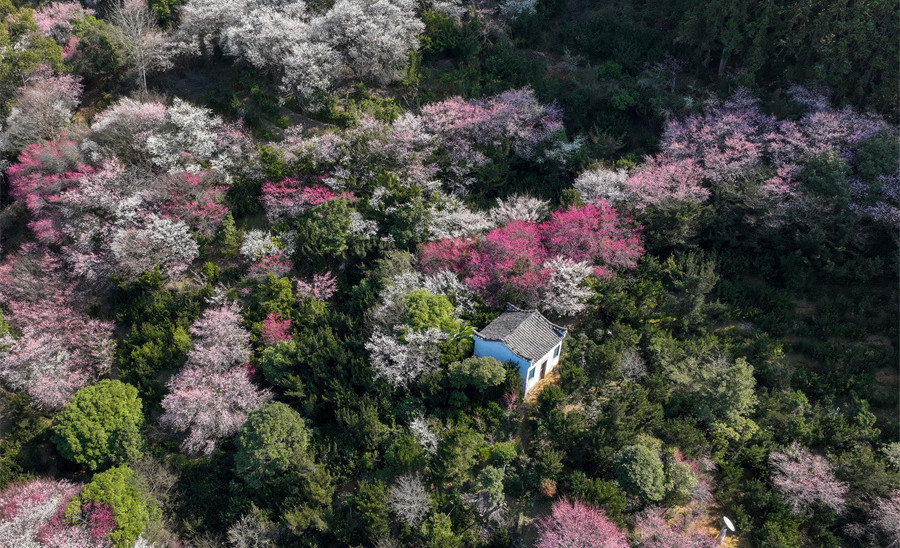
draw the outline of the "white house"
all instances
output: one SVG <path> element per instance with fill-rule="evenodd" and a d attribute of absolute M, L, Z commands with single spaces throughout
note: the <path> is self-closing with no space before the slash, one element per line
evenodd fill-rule
<path fill-rule="evenodd" d="M 473 332 L 475 357 L 491 356 L 501 362 L 513 362 L 518 364 L 523 381 L 523 392 L 527 393 L 537 382 L 548 374 L 558 363 L 560 358 L 562 342 L 567 333 L 566 329 L 550 322 L 536 310 L 523 310 L 509 304 L 505 312 L 480 331 Z"/>

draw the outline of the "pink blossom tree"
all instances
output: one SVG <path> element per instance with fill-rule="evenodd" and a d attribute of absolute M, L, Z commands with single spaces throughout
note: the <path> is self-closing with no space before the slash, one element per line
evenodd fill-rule
<path fill-rule="evenodd" d="M 602 511 L 576 500 L 571 501 L 563 497 L 553 503 L 550 515 L 543 517 L 538 524 L 539 535 L 535 548 L 627 548 L 628 544 L 625 532 L 621 531 Z"/>
<path fill-rule="evenodd" d="M 260 338 L 264 344 L 271 345 L 275 345 L 281 342 L 291 339 L 290 329 L 291 327 L 291 319 L 282 319 L 280 315 L 276 313 L 269 313 L 262 323 L 260 333 Z"/>
<path fill-rule="evenodd" d="M 316 206 L 336 198 L 342 198 L 353 199 L 353 195 L 349 193 L 336 193 L 321 184 L 307 184 L 295 178 L 287 178 L 276 183 L 268 182 L 263 185 L 261 200 L 265 208 L 267 216 L 271 223 L 281 219 L 295 217 L 311 209 Z"/>
<path fill-rule="evenodd" d="M 651 507 L 637 515 L 635 522 L 635 531 L 639 541 L 637 545 L 641 548 L 713 548 L 718 545 L 716 537 L 712 535 L 704 525 L 698 523 L 697 516 L 690 512 L 677 515 L 667 518 L 666 509 L 659 507 Z"/>
<path fill-rule="evenodd" d="M 251 411 L 259 408 L 271 399 L 271 392 L 260 390 L 251 382 L 248 369 L 240 365 L 224 371 L 198 367 L 185 367 L 167 383 L 169 392 L 162 401 L 163 414 L 159 421 L 165 428 L 184 436 L 181 449 L 190 455 L 207 455 L 212 454 L 219 439 L 232 436 L 238 432 Z"/>
<path fill-rule="evenodd" d="M 13 99 L 11 111 L 6 120 L 6 131 L 0 134 L 0 149 L 11 151 L 21 150 L 27 145 L 53 138 L 71 122 L 73 112 L 78 104 L 83 87 L 79 77 L 71 75 L 55 75 L 48 66 L 43 66 L 29 80 L 27 84 L 17 89 Z"/>
<path fill-rule="evenodd" d="M 59 258 L 33 244 L 28 244 L 17 255 L 11 255 L 0 267 L 0 300 L 8 311 L 6 318 L 19 334 L 0 339 L 0 379 L 14 390 L 27 391 L 36 407 L 46 410 L 58 409 L 68 402 L 77 390 L 95 381 L 110 369 L 113 355 L 112 323 L 93 319 L 86 315 L 78 305 L 81 301 L 72 283 L 66 277 Z"/>
<path fill-rule="evenodd" d="M 615 270 L 633 268 L 643 252 L 636 230 L 606 202 L 600 201 L 581 207 L 554 212 L 550 219 L 542 223 L 515 221 L 479 237 L 447 239 L 423 245 L 420 251 L 420 266 L 424 272 L 431 274 L 444 270 L 452 271 L 461 277 L 466 285 L 490 303 L 497 304 L 509 299 L 535 306 L 540 305 L 542 297 L 552 293 L 554 286 L 572 296 L 583 279 L 574 280 L 571 265 L 584 262 L 592 269 L 592 274 L 602 278 L 609 278 Z M 558 272 L 564 266 L 566 271 Z"/>
<path fill-rule="evenodd" d="M 321 301 L 326 301 L 337 291 L 337 282 L 335 277 L 330 271 L 323 274 L 315 274 L 308 280 L 295 279 L 296 291 L 296 297 L 301 300 L 308 298 L 312 298 Z"/>
<path fill-rule="evenodd" d="M 896 491 L 890 497 L 879 499 L 875 504 L 872 518 L 872 522 L 875 528 L 883 537 L 887 542 L 887 546 L 891 548 L 900 547 L 900 491 Z"/>
<path fill-rule="evenodd" d="M 246 364 L 251 357 L 250 345 L 250 333 L 240 326 L 242 319 L 239 306 L 235 301 L 206 310 L 189 330 L 192 337 L 193 347 L 188 356 L 187 366 L 193 366 L 217 372 L 223 372 L 234 366 Z"/>
<path fill-rule="evenodd" d="M 67 507 L 72 498 L 81 491 L 83 485 L 43 478 L 39 478 L 29 482 L 11 484 L 0 493 L 0 545 L 12 547 L 83 548 L 111 548 L 112 544 L 107 536 L 117 527 L 110 505 L 90 503 L 78 509 L 76 514 L 67 513 Z"/>
<path fill-rule="evenodd" d="M 769 460 L 772 467 L 772 483 L 784 497 L 791 510 L 795 513 L 802 513 L 818 503 L 839 513 L 844 510 L 844 501 L 848 488 L 847 484 L 838 480 L 834 477 L 831 464 L 824 457 L 812 454 L 795 442 L 791 447 L 782 452 L 774 452 L 769 455 Z"/>

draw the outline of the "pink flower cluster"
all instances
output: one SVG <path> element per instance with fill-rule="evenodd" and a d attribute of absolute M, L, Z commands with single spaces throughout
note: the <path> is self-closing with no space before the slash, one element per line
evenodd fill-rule
<path fill-rule="evenodd" d="M 542 223 L 516 221 L 491 231 L 482 237 L 445 239 L 423 245 L 420 251 L 420 265 L 425 272 L 431 274 L 444 270 L 449 270 L 461 276 L 465 284 L 492 304 L 500 304 L 507 299 L 533 304 L 538 300 L 540 290 L 553 273 L 547 266 L 548 260 L 557 256 L 574 261 L 585 261 L 594 266 L 594 275 L 603 278 L 611 277 L 614 269 L 633 268 L 644 252 L 639 239 L 639 230 L 629 226 L 607 202 L 600 200 L 593 204 L 554 212 L 550 219 Z"/>
<path fill-rule="evenodd" d="M 311 298 L 322 301 L 326 301 L 336 292 L 337 288 L 336 278 L 329 272 L 322 274 L 314 274 L 309 281 L 295 279 L 297 299 L 301 299 Z"/>
<path fill-rule="evenodd" d="M 640 513 L 636 518 L 634 526 L 636 534 L 640 541 L 638 545 L 642 548 L 713 548 L 718 545 L 718 541 L 698 519 L 698 515 L 693 512 L 682 512 L 668 519 L 666 508 L 652 507 Z"/>
<path fill-rule="evenodd" d="M 74 29 L 73 20 L 81 16 L 94 14 L 93 10 L 83 8 L 78 2 L 52 2 L 35 11 L 33 17 L 40 33 L 46 37 L 53 38 L 61 44 L 69 40 Z"/>
<path fill-rule="evenodd" d="M 818 503 L 839 513 L 843 511 L 845 498 L 848 488 L 847 484 L 838 480 L 834 476 L 831 465 L 825 457 L 812 454 L 795 442 L 790 448 L 783 452 L 774 452 L 768 456 L 773 469 L 772 483 L 782 494 L 793 512 L 800 514 Z"/>
<path fill-rule="evenodd" d="M 290 329 L 291 327 L 291 319 L 282 319 L 280 315 L 276 313 L 269 313 L 262 323 L 260 334 L 260 338 L 264 344 L 270 345 L 274 345 L 291 339 Z"/>
<path fill-rule="evenodd" d="M 207 237 L 212 236 L 221 224 L 228 210 L 224 203 L 227 186 L 204 181 L 204 176 L 211 179 L 215 177 L 215 172 L 208 172 L 203 174 L 185 172 L 168 178 L 165 187 L 166 200 L 158 207 L 162 217 L 180 219 L 198 233 Z"/>
<path fill-rule="evenodd" d="M 248 269 L 247 278 L 259 281 L 265 280 L 268 274 L 271 274 L 278 278 L 286 276 L 292 268 L 292 262 L 284 252 L 279 252 L 272 255 L 266 256 L 251 265 Z"/>
<path fill-rule="evenodd" d="M 550 514 L 538 522 L 538 538 L 534 548 L 629 548 L 626 533 L 618 528 L 602 511 L 576 500 L 571 501 L 563 497 L 554 501 Z"/>
<path fill-rule="evenodd" d="M 650 205 L 663 207 L 679 201 L 703 202 L 709 194 L 709 185 L 733 184 L 765 167 L 775 174 L 765 182 L 765 189 L 772 197 L 781 198 L 794 192 L 799 174 L 812 158 L 831 151 L 848 159 L 859 142 L 888 127 L 882 120 L 855 113 L 850 107 L 839 110 L 830 108 L 826 100 L 806 90 L 795 90 L 798 97 L 811 109 L 798 120 L 780 120 L 761 111 L 758 100 L 742 89 L 727 101 L 710 101 L 702 112 L 668 122 L 660 145 L 661 151 L 632 173 L 624 186 L 635 196 L 639 209 Z"/>
<path fill-rule="evenodd" d="M 66 516 L 67 505 L 81 489 L 83 485 L 48 479 L 39 478 L 26 483 L 18 483 L 8 486 L 0 495 L 0 546 L 39 546 L 49 548 L 111 548 L 108 536 L 117 526 L 111 507 L 107 504 L 97 505 L 91 503 L 81 508 L 79 513 L 74 516 Z"/>
<path fill-rule="evenodd" d="M 7 321 L 19 332 L 17 337 L 7 336 L 0 349 L 0 379 L 12 389 L 27 392 L 36 407 L 47 410 L 58 409 L 68 402 L 77 390 L 95 381 L 110 369 L 113 350 L 112 323 L 89 318 L 77 305 L 81 300 L 75 292 L 75 286 L 67 280 L 57 257 L 34 244 L 27 244 L 19 254 L 9 256 L 0 267 L 0 300 L 8 311 Z"/>
<path fill-rule="evenodd" d="M 296 178 L 287 178 L 276 183 L 268 182 L 263 185 L 261 200 L 265 208 L 268 219 L 272 222 L 282 219 L 295 217 L 322 203 L 338 198 L 354 199 L 352 193 L 336 193 L 321 184 L 309 184 Z"/>

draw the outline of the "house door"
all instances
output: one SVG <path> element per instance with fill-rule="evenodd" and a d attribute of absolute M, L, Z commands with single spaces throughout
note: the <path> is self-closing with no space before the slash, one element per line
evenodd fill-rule
<path fill-rule="evenodd" d="M 541 369 L 540 378 L 542 379 L 544 378 L 546 374 L 547 360 L 545 360 L 541 365 Z"/>

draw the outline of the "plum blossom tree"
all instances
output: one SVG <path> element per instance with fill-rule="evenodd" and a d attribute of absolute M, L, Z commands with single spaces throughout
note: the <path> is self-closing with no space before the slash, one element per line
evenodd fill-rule
<path fill-rule="evenodd" d="M 308 280 L 295 279 L 296 293 L 297 299 L 313 298 L 320 301 L 326 301 L 332 297 L 337 289 L 337 282 L 335 277 L 330 271 L 323 274 L 315 274 Z"/>
<path fill-rule="evenodd" d="M 510 196 L 505 199 L 497 198 L 497 205 L 490 210 L 489 214 L 493 222 L 497 226 L 503 226 L 514 221 L 518 221 L 539 222 L 545 220 L 549 213 L 549 203 L 543 200 L 526 195 L 517 194 Z"/>
<path fill-rule="evenodd" d="M 276 345 L 281 342 L 286 341 L 291 339 L 290 329 L 291 327 L 291 319 L 282 319 L 280 315 L 276 313 L 270 313 L 263 321 L 261 325 L 260 338 L 264 344 L 271 345 Z"/>
<path fill-rule="evenodd" d="M 394 485 L 389 489 L 388 504 L 389 508 L 399 521 L 413 527 L 418 526 L 429 512 L 431 505 L 430 498 L 419 475 L 415 474 L 405 474 L 396 478 Z"/>
<path fill-rule="evenodd" d="M 574 315 L 582 311 L 586 306 L 585 302 L 593 293 L 590 289 L 583 286 L 583 282 L 594 272 L 591 265 L 585 261 L 577 261 L 558 256 L 542 264 L 544 269 L 552 273 L 543 289 L 540 299 L 540 309 L 559 316 L 567 316 Z"/>
<path fill-rule="evenodd" d="M 774 486 L 781 492 L 792 511 L 797 514 L 802 513 L 819 503 L 838 513 L 844 511 L 844 501 L 848 488 L 847 484 L 836 479 L 833 474 L 831 464 L 824 457 L 812 454 L 795 442 L 791 447 L 782 452 L 774 452 L 769 455 L 769 460 L 773 470 L 771 479 Z"/>
<path fill-rule="evenodd" d="M 116 262 L 115 269 L 127 281 L 136 280 L 140 275 L 157 267 L 168 276 L 175 277 L 185 272 L 199 253 L 198 245 L 192 236 L 188 226 L 182 221 L 159 217 L 150 214 L 145 221 L 135 225 L 122 227 L 115 231 L 110 246 L 112 254 Z"/>
<path fill-rule="evenodd" d="M 301 1 L 275 2 L 263 0 L 243 0 L 236 2 L 224 2 L 220 0 L 193 0 L 184 7 L 179 35 L 192 51 L 208 51 L 217 43 L 226 53 L 279 76 L 284 91 L 307 99 L 317 92 L 328 90 L 340 78 L 353 77 L 384 82 L 396 79 L 408 61 L 407 52 L 418 47 L 417 36 L 425 27 L 416 16 L 416 3 L 410 0 L 366 0 L 361 2 L 337 1 L 327 9 Z"/>
<path fill-rule="evenodd" d="M 336 198 L 354 199 L 352 193 L 344 193 L 338 194 L 320 184 L 308 184 L 296 178 L 287 178 L 276 183 L 268 182 L 263 185 L 261 199 L 266 211 L 266 215 L 270 222 L 275 222 L 281 219 L 294 218 L 318 205 L 322 204 Z"/>
<path fill-rule="evenodd" d="M 189 352 L 187 365 L 222 373 L 235 365 L 243 365 L 249 361 L 251 354 L 250 345 L 250 333 L 240 326 L 242 319 L 239 305 L 235 302 L 228 302 L 223 305 L 206 310 L 188 331 L 193 337 L 193 349 Z"/>
<path fill-rule="evenodd" d="M 111 515 L 108 506 L 89 509 L 86 523 L 73 523 L 65 518 L 66 505 L 83 487 L 79 484 L 43 478 L 38 478 L 26 483 L 13 483 L 0 492 L 0 542 L 3 546 L 38 547 L 107 548 L 111 546 L 106 538 L 111 530 L 110 525 L 115 526 L 114 518 L 110 524 Z"/>
<path fill-rule="evenodd" d="M 251 381 L 247 368 L 237 366 L 223 372 L 201 367 L 185 367 L 166 384 L 170 392 L 162 401 L 163 414 L 159 423 L 174 432 L 183 435 L 182 450 L 191 455 L 211 455 L 219 439 L 232 436 L 240 430 L 250 412 L 261 407 L 272 398 L 270 392 L 257 389 Z"/>
<path fill-rule="evenodd" d="M 467 286 L 490 303 L 499 303 L 508 300 L 523 302 L 531 306 L 540 306 L 542 295 L 552 294 L 553 288 L 548 286 L 557 266 L 566 270 L 555 279 L 560 293 L 568 295 L 570 304 L 577 304 L 581 296 L 576 289 L 581 280 L 574 284 L 572 275 L 585 269 L 573 265 L 584 261 L 592 270 L 592 274 L 604 278 L 611 276 L 614 269 L 633 268 L 643 251 L 636 231 L 605 202 L 599 202 L 581 207 L 554 212 L 550 219 L 542 223 L 515 221 L 491 231 L 481 238 L 454 238 L 425 244 L 420 251 L 420 267 L 427 274 L 449 269 L 459 275 Z"/>
<path fill-rule="evenodd" d="M 894 492 L 890 497 L 879 499 L 875 504 L 872 521 L 874 526 L 880 533 L 887 542 L 886 546 L 893 548 L 900 546 L 900 492 Z"/>
<path fill-rule="evenodd" d="M 370 363 L 377 379 L 383 379 L 396 390 L 405 389 L 422 376 L 436 369 L 439 364 L 440 353 L 437 344 L 448 337 L 447 333 L 435 328 L 430 328 L 423 331 L 410 331 L 401 340 L 399 336 L 381 331 L 375 331 L 364 346 L 370 355 Z"/>
<path fill-rule="evenodd" d="M 576 500 L 571 501 L 564 497 L 553 502 L 551 513 L 540 520 L 538 524 L 538 538 L 535 544 L 536 548 L 627 548 L 628 544 L 625 533 L 619 529 L 602 511 Z"/>
<path fill-rule="evenodd" d="M 110 11 L 109 20 L 116 28 L 120 44 L 143 92 L 147 93 L 147 73 L 155 70 L 168 68 L 171 64 L 171 58 L 176 51 L 166 36 L 157 26 L 156 18 L 145 0 L 120 0 Z"/>
<path fill-rule="evenodd" d="M 35 11 L 33 17 L 40 33 L 45 37 L 52 38 L 59 44 L 66 44 L 73 35 L 74 28 L 73 21 L 81 16 L 94 14 L 93 9 L 85 9 L 77 2 L 52 2 Z"/>
<path fill-rule="evenodd" d="M 113 355 L 112 323 L 89 318 L 76 304 L 80 302 L 73 284 L 66 279 L 59 257 L 39 248 L 34 244 L 26 244 L 18 254 L 8 256 L 6 261 L 0 265 L 0 300 L 7 309 L 6 320 L 19 332 L 17 337 L 6 335 L 0 338 L 0 379 L 14 390 L 28 392 L 35 406 L 44 410 L 58 409 L 68 402 L 77 390 L 95 381 L 110 369 Z"/>
<path fill-rule="evenodd" d="M 628 172 L 624 169 L 612 170 L 599 167 L 582 172 L 575 180 L 573 186 L 585 203 L 590 203 L 601 199 L 617 206 L 627 199 L 629 195 L 625 188 L 625 184 L 628 178 Z"/>
<path fill-rule="evenodd" d="M 54 75 L 48 66 L 43 66 L 25 85 L 16 90 L 12 104 L 12 108 L 6 120 L 6 131 L 0 134 L 0 150 L 15 151 L 21 150 L 27 145 L 53 138 L 71 122 L 73 112 L 79 101 L 83 87 L 79 77 L 71 75 Z"/>

